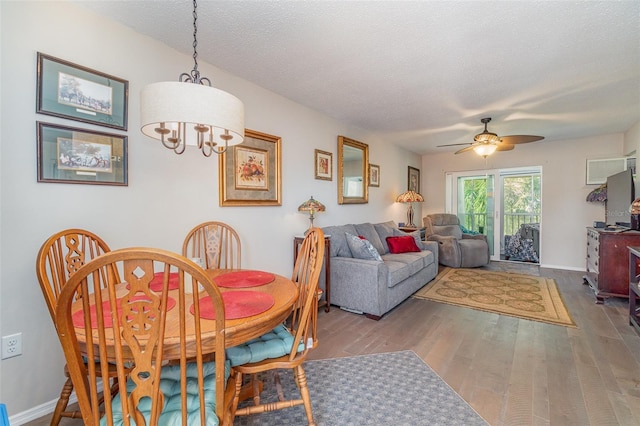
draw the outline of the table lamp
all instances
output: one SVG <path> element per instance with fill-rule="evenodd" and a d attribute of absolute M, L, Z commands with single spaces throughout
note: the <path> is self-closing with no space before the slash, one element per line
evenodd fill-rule
<path fill-rule="evenodd" d="M 311 195 L 311 198 L 303 203 L 298 207 L 298 212 L 309 213 L 310 225 L 309 229 L 313 227 L 314 216 L 316 212 L 324 212 L 326 209 L 324 205 L 320 202 L 316 200 Z"/>
<path fill-rule="evenodd" d="M 410 190 L 405 192 L 401 194 L 396 198 L 396 202 L 404 203 L 408 203 L 409 205 L 407 212 L 407 227 L 415 228 L 416 226 L 413 221 L 414 217 L 414 212 L 412 206 L 413 202 L 424 202 L 424 197 L 418 193 L 414 191 Z"/>

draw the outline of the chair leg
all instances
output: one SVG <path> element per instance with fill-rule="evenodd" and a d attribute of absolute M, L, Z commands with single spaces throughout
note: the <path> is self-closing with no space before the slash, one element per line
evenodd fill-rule
<path fill-rule="evenodd" d="M 313 417 L 310 394 L 307 384 L 306 377 L 303 367 L 300 365 L 295 368 L 294 375 L 299 388 L 299 391 L 303 401 L 306 414 L 308 421 L 309 426 L 315 426 L 316 424 Z"/>
<path fill-rule="evenodd" d="M 237 409 L 240 399 L 240 395 L 242 390 L 243 378 L 243 374 L 239 372 L 236 372 L 235 383 L 235 394 L 234 394 L 230 409 L 230 418 L 234 418 L 236 414 Z"/>
<path fill-rule="evenodd" d="M 60 423 L 61 418 L 67 407 L 69 400 L 71 394 L 73 390 L 73 384 L 71 378 L 67 378 L 67 379 L 61 391 L 60 396 L 55 408 L 51 421 L 51 426 L 56 426 Z"/>
<path fill-rule="evenodd" d="M 257 374 L 252 374 L 251 377 L 251 382 L 253 394 L 253 397 L 254 405 L 259 405 L 260 403 L 260 395 L 261 391 L 260 386 L 260 382 L 257 378 Z"/>

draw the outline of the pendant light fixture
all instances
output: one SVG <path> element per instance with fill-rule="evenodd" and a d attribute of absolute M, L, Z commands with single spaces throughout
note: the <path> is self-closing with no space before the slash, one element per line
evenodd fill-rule
<path fill-rule="evenodd" d="M 140 101 L 141 129 L 142 133 L 154 139 L 160 140 L 165 147 L 173 150 L 177 154 L 181 154 L 186 150 L 186 145 L 197 146 L 207 158 L 213 153 L 221 154 L 230 146 L 242 143 L 244 139 L 244 105 L 239 99 L 228 93 L 211 86 L 211 82 L 208 78 L 199 76 L 197 58 L 197 1 L 193 0 L 193 51 L 194 67 L 190 73 L 182 73 L 179 77 L 179 81 L 153 83 L 143 88 Z"/>

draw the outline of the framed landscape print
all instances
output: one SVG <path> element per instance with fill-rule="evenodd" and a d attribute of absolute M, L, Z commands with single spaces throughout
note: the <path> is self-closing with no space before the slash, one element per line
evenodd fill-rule
<path fill-rule="evenodd" d="M 420 193 L 420 170 L 416 168 L 409 166 L 408 167 L 408 190 L 414 191 Z"/>
<path fill-rule="evenodd" d="M 41 122 L 37 122 L 37 182 L 72 183 L 103 185 L 115 185 L 124 186 L 128 184 L 127 136 L 111 134 Z"/>
<path fill-rule="evenodd" d="M 37 57 L 37 87 L 36 112 L 39 113 L 127 131 L 128 81 L 38 52 Z"/>
<path fill-rule="evenodd" d="M 229 147 L 226 152 L 219 156 L 219 206 L 281 206 L 281 137 L 266 134 L 246 129 L 244 142 L 239 145 Z"/>
<path fill-rule="evenodd" d="M 315 149 L 315 179 L 326 180 L 332 181 L 332 153 Z"/>
<path fill-rule="evenodd" d="M 379 187 L 380 185 L 380 167 L 379 165 L 369 164 L 369 186 L 374 187 Z"/>

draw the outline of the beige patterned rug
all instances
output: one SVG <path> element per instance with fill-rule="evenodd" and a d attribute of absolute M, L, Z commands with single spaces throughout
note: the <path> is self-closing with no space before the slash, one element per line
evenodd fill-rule
<path fill-rule="evenodd" d="M 413 297 L 467 307 L 474 309 L 554 324 L 575 327 L 575 324 L 563 302 L 554 280 L 537 276 L 475 269 L 453 268 L 444 268 L 438 275 L 434 281 L 428 284 L 416 293 Z"/>

